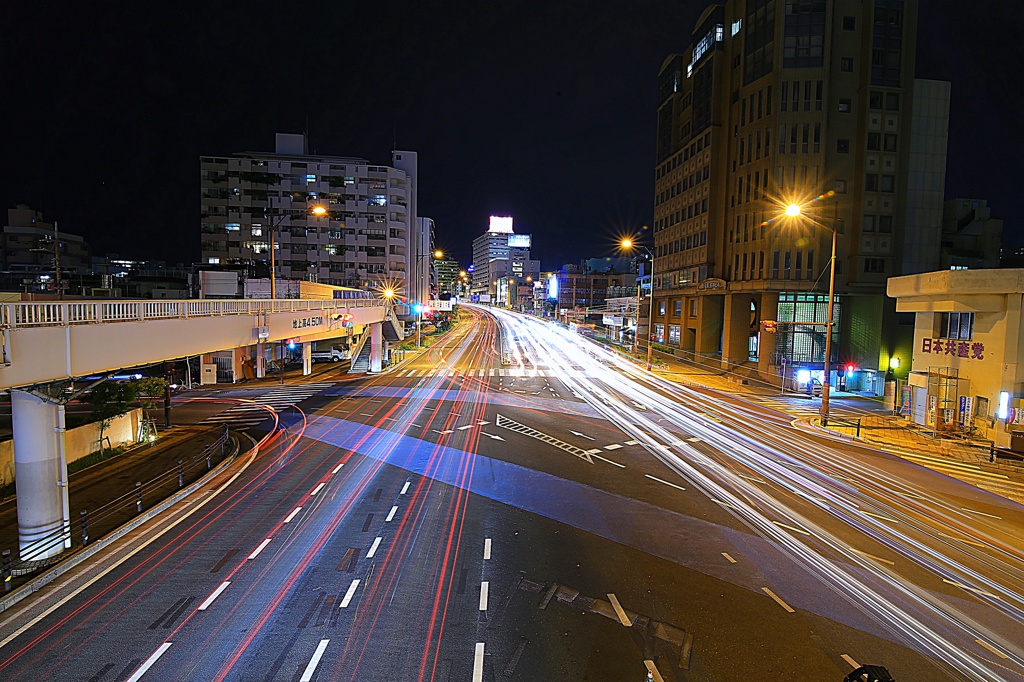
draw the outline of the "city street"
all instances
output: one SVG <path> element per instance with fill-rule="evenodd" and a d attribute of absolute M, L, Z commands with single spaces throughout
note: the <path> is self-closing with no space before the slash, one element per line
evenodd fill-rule
<path fill-rule="evenodd" d="M 550 322 L 485 307 L 466 307 L 472 315 L 427 351 L 379 376 L 321 374 L 310 381 L 230 387 L 175 406 L 176 422 L 226 423 L 263 441 L 256 457 L 240 456 L 234 468 L 181 504 L 175 518 L 159 518 L 131 550 L 109 551 L 101 565 L 83 566 L 0 616 L 0 680 L 434 680 L 438 681 L 555 680 L 662 680 L 840 680 L 860 664 L 885 665 L 897 680 L 1024 680 L 1024 507 L 894 456 L 793 427 L 791 418 L 766 406 L 672 383 Z"/>

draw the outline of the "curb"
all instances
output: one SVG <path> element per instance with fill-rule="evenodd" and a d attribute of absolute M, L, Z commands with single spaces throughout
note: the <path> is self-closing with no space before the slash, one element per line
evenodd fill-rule
<path fill-rule="evenodd" d="M 204 476 L 115 530 L 68 557 L 53 568 L 27 583 L 0 600 L 0 613 L 9 609 L 22 600 L 44 587 L 122 537 L 163 512 L 206 485 L 209 480 L 218 475 L 232 463 L 240 451 L 240 442 L 233 438 L 233 451 L 219 464 Z"/>

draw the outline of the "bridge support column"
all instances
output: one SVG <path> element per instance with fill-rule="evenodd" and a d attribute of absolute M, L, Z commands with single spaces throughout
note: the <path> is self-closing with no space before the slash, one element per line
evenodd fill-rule
<path fill-rule="evenodd" d="M 304 342 L 302 345 L 302 354 L 303 376 L 307 376 L 311 374 L 312 368 L 312 362 L 311 358 L 312 346 L 312 342 Z"/>
<path fill-rule="evenodd" d="M 256 346 L 256 359 L 255 370 L 257 379 L 262 379 L 266 377 L 267 356 L 266 345 L 262 343 L 258 343 Z"/>
<path fill-rule="evenodd" d="M 370 342 L 371 346 L 369 366 L 368 372 L 372 373 L 379 373 L 382 369 L 383 341 L 383 324 L 379 322 L 370 325 Z"/>
<path fill-rule="evenodd" d="M 55 555 L 71 547 L 66 457 L 64 444 L 65 424 L 64 405 L 50 402 L 30 392 L 14 389 L 11 393 L 18 524 L 20 556 L 23 560 L 36 560 Z"/>

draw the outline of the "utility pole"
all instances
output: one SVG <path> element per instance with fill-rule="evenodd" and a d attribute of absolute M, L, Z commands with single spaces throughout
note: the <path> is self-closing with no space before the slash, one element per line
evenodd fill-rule
<path fill-rule="evenodd" d="M 63 296 L 60 259 L 60 249 L 61 245 L 59 237 L 58 223 L 55 219 L 54 224 L 54 244 L 55 266 L 55 277 L 56 295 L 58 300 L 62 300 Z"/>

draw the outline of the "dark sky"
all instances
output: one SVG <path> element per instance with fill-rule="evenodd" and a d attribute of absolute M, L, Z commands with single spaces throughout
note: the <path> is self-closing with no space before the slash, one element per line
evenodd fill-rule
<path fill-rule="evenodd" d="M 309 130 L 311 151 L 356 156 L 387 165 L 393 147 L 419 151 L 420 213 L 436 220 L 438 244 L 466 262 L 472 238 L 484 230 L 490 213 L 514 215 L 517 231 L 534 233 L 534 252 L 546 268 L 610 252 L 616 235 L 651 222 L 656 76 L 664 56 L 689 44 L 687 36 L 707 2 L 688 0 L 541 2 L 240 2 L 107 3 L 35 2 L 6 2 L 0 13 L 0 118 L 3 134 L 0 174 L 2 209 L 26 202 L 68 231 L 85 235 L 97 253 L 188 262 L 199 259 L 199 155 L 273 149 L 273 133 Z M 985 197 L 1007 224 L 1003 243 L 1024 243 L 1021 120 L 1024 109 L 1021 38 L 1024 12 L 1015 0 L 922 0 L 917 76 L 953 81 L 946 195 Z"/>

